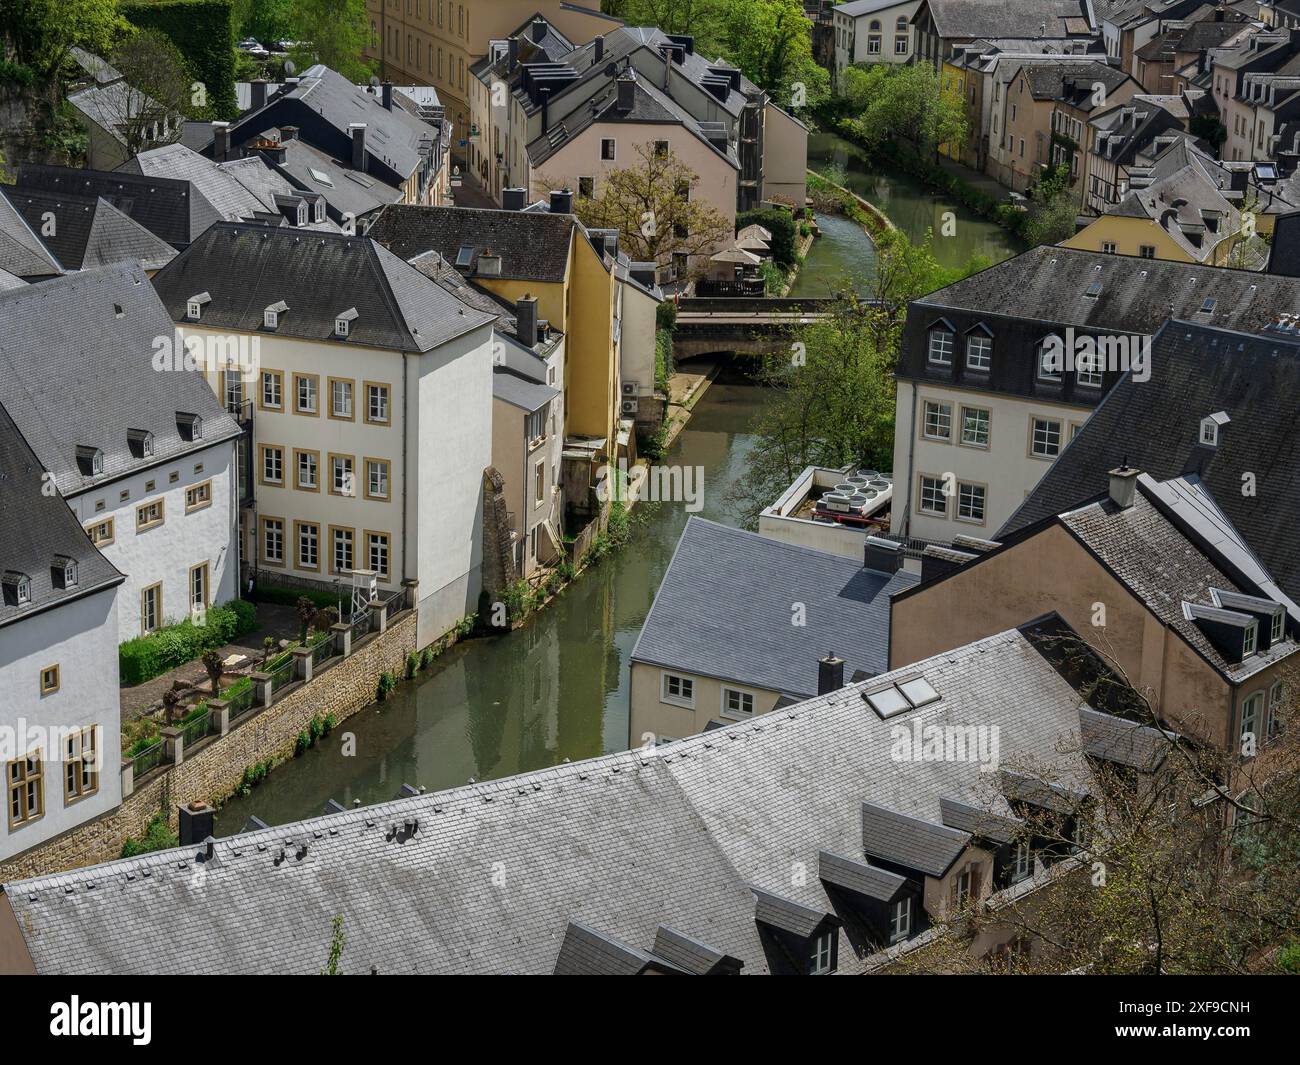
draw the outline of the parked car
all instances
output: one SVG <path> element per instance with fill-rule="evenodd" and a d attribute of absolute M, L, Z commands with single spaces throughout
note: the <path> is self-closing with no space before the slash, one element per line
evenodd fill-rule
<path fill-rule="evenodd" d="M 237 46 L 238 50 L 247 54 L 262 58 L 269 56 L 270 52 L 255 39 L 249 38 L 239 42 Z"/>

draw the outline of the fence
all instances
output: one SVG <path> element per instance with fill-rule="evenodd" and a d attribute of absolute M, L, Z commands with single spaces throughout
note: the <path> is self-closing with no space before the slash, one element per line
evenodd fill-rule
<path fill-rule="evenodd" d="M 255 691 L 251 684 L 242 690 L 235 693 L 227 698 L 228 710 L 228 720 L 232 721 L 255 706 Z"/>
<path fill-rule="evenodd" d="M 270 672 L 271 678 L 271 689 L 274 693 L 293 681 L 295 674 L 294 661 L 290 658 Z"/>
<path fill-rule="evenodd" d="M 164 742 L 160 740 L 131 757 L 134 778 L 138 779 L 146 773 L 160 765 L 163 758 Z"/>
<path fill-rule="evenodd" d="M 316 668 L 335 653 L 335 640 L 333 634 L 331 633 L 312 647 L 311 660 L 314 674 Z"/>
<path fill-rule="evenodd" d="M 211 717 L 206 713 L 182 727 L 182 742 L 185 747 L 192 746 L 207 736 L 210 730 Z"/>

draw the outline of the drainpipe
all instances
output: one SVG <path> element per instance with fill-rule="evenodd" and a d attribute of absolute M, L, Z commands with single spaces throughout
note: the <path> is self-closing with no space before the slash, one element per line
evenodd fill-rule
<path fill-rule="evenodd" d="M 915 439 L 915 425 L 917 409 L 917 388 L 916 383 L 912 381 L 911 414 L 909 430 L 909 443 L 905 503 L 904 520 L 900 528 L 901 535 L 910 536 L 910 496 L 913 471 Z"/>
<path fill-rule="evenodd" d="M 408 459 L 409 417 L 408 356 L 403 352 L 403 373 L 402 378 L 403 392 L 402 403 L 403 411 L 402 470 L 403 482 L 402 520 L 402 564 L 403 580 L 410 575 L 407 558 L 408 550 L 408 492 L 409 464 Z M 418 642 L 418 618 L 417 620 L 417 644 Z M 412 603 L 413 608 L 419 603 Z"/>

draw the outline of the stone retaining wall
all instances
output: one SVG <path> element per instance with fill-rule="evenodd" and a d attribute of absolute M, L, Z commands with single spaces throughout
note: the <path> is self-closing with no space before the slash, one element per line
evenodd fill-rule
<path fill-rule="evenodd" d="M 340 723 L 374 701 L 380 675 L 385 671 L 404 677 L 407 654 L 416 649 L 417 612 L 409 610 L 345 659 L 334 658 L 331 665 L 310 682 L 302 684 L 274 704 L 233 727 L 226 736 L 210 740 L 179 765 L 145 778 L 117 808 L 0 864 L 0 884 L 116 859 L 127 837 L 142 837 L 150 820 L 160 811 L 165 811 L 174 830 L 176 805 L 201 799 L 213 804 L 231 796 L 242 781 L 245 768 L 260 762 L 292 756 L 297 738 L 317 716 L 333 715 Z"/>

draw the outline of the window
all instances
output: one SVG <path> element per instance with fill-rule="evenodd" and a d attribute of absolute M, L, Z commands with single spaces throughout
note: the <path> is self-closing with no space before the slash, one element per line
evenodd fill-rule
<path fill-rule="evenodd" d="M 283 483 L 283 464 L 284 452 L 282 447 L 273 445 L 261 445 L 262 455 L 261 469 L 262 473 L 262 482 L 266 484 L 279 485 Z"/>
<path fill-rule="evenodd" d="M 959 908 L 967 904 L 973 896 L 976 884 L 972 865 L 959 872 L 953 883 L 953 902 L 955 908 Z"/>
<path fill-rule="evenodd" d="M 56 664 L 42 669 L 40 673 L 40 692 L 42 696 L 57 692 L 60 686 L 60 666 Z"/>
<path fill-rule="evenodd" d="M 1060 381 L 1063 364 L 1064 346 L 1057 337 L 1052 336 L 1045 339 L 1038 344 L 1037 374 L 1038 380 L 1051 381 Z"/>
<path fill-rule="evenodd" d="M 146 635 L 159 629 L 162 624 L 162 585 L 159 583 L 141 590 L 141 628 L 142 634 Z"/>
<path fill-rule="evenodd" d="M 306 522 L 296 522 L 297 556 L 297 568 L 313 570 L 319 569 L 319 527 L 316 523 Z"/>
<path fill-rule="evenodd" d="M 1270 645 L 1280 642 L 1283 638 L 1284 634 L 1284 627 L 1285 615 L 1282 613 L 1277 613 L 1272 617 L 1270 628 Z"/>
<path fill-rule="evenodd" d="M 604 161 L 614 161 L 616 158 L 616 142 L 614 138 L 601 138 L 601 159 Z"/>
<path fill-rule="evenodd" d="M 319 379 L 318 375 L 296 375 L 294 376 L 295 388 L 295 413 L 312 416 L 318 415 L 318 397 Z"/>
<path fill-rule="evenodd" d="M 967 369 L 979 371 L 989 371 L 991 364 L 992 338 L 982 333 L 967 336 L 966 359 Z"/>
<path fill-rule="evenodd" d="M 667 703 L 693 709 L 694 705 L 693 679 L 666 673 L 662 675 L 661 701 Z"/>
<path fill-rule="evenodd" d="M 1139 248 L 1139 253 L 1140 257 L 1148 259 L 1154 259 L 1156 256 L 1156 248 L 1152 245 L 1142 244 Z"/>
<path fill-rule="evenodd" d="M 868 30 L 868 54 L 879 54 L 881 50 L 881 24 L 879 20 L 872 20 L 869 25 Z"/>
<path fill-rule="evenodd" d="M 929 337 L 928 359 L 932 363 L 943 365 L 951 365 L 953 356 L 953 332 L 940 328 L 930 330 Z"/>
<path fill-rule="evenodd" d="M 669 142 L 666 140 L 655 140 L 653 151 L 656 158 L 662 159 L 667 157 L 669 153 Z"/>
<path fill-rule="evenodd" d="M 99 765 L 97 736 L 98 726 L 91 726 L 67 737 L 64 743 L 64 798 L 65 804 L 95 793 L 98 789 Z"/>
<path fill-rule="evenodd" d="M 21 825 L 39 818 L 43 815 L 43 753 L 39 749 L 23 757 L 7 763 L 6 779 L 9 797 L 9 826 L 11 830 Z"/>
<path fill-rule="evenodd" d="M 366 459 L 367 480 L 366 485 L 366 499 L 387 500 L 389 495 L 390 465 L 388 461 L 380 459 Z"/>
<path fill-rule="evenodd" d="M 918 504 L 921 513 L 947 517 L 947 507 L 943 479 L 921 475 L 920 480 L 920 490 Z"/>
<path fill-rule="evenodd" d="M 818 935 L 813 939 L 811 951 L 809 971 L 810 975 L 818 975 L 829 974 L 833 969 L 833 961 L 834 931 L 828 931 Z"/>
<path fill-rule="evenodd" d="M 185 495 L 185 508 L 187 513 L 208 507 L 212 502 L 212 484 L 210 480 L 187 488 Z"/>
<path fill-rule="evenodd" d="M 1032 855 L 1031 844 L 1027 839 L 1017 843 L 1013 852 L 1013 861 L 1011 875 L 1011 881 L 1015 883 L 1025 879 L 1032 873 Z"/>
<path fill-rule="evenodd" d="M 284 524 L 281 519 L 262 517 L 262 557 L 264 562 L 278 565 L 284 563 Z"/>
<path fill-rule="evenodd" d="M 206 610 L 210 602 L 209 593 L 209 563 L 203 562 L 191 568 L 189 578 L 190 600 L 191 614 L 196 610 Z"/>
<path fill-rule="evenodd" d="M 354 384 L 352 380 L 347 379 L 329 378 L 331 400 L 330 413 L 331 418 L 346 420 L 354 420 L 353 401 Z"/>
<path fill-rule="evenodd" d="M 544 461 L 540 461 L 535 464 L 534 475 L 534 499 L 535 505 L 540 505 L 544 502 L 545 494 L 545 465 Z"/>
<path fill-rule="evenodd" d="M 890 944 L 896 943 L 905 939 L 910 935 L 912 926 L 912 897 L 909 895 L 895 901 L 891 908 L 890 931 Z"/>
<path fill-rule="evenodd" d="M 951 435 L 951 404 L 927 401 L 924 404 L 924 413 L 923 434 L 926 438 L 933 439 L 949 440 Z"/>
<path fill-rule="evenodd" d="M 242 413 L 243 395 L 243 382 L 240 370 L 224 370 L 223 375 L 223 391 L 225 407 L 227 412 L 238 415 Z"/>
<path fill-rule="evenodd" d="M 319 491 L 319 452 L 307 450 L 295 450 L 296 479 L 295 484 L 299 490 L 310 491 Z"/>
<path fill-rule="evenodd" d="M 1217 446 L 1218 438 L 1218 426 L 1211 418 L 1207 418 L 1202 421 L 1201 426 L 1200 442 L 1205 445 L 1210 446 Z"/>
<path fill-rule="evenodd" d="M 114 539 L 114 520 L 110 517 L 90 526 L 86 530 L 93 545 L 97 547 L 102 547 L 112 543 Z"/>
<path fill-rule="evenodd" d="M 1117 250 L 1117 247 L 1116 243 L 1108 241 L 1103 241 L 1101 244 L 1101 251 L 1106 254 L 1115 254 Z"/>
<path fill-rule="evenodd" d="M 329 490 L 331 494 L 347 496 L 355 496 L 354 471 L 354 460 L 352 456 L 344 455 L 330 455 L 330 461 L 331 477 Z"/>
<path fill-rule="evenodd" d="M 1102 356 L 1099 352 L 1093 351 L 1082 353 L 1076 363 L 1076 381 L 1079 386 L 1089 388 L 1100 388 L 1104 381 Z"/>
<path fill-rule="evenodd" d="M 1062 430 L 1060 421 L 1034 417 L 1031 421 L 1031 454 L 1036 457 L 1056 457 L 1060 451 Z"/>
<path fill-rule="evenodd" d="M 895 55 L 903 55 L 907 53 L 908 49 L 908 37 L 904 34 L 895 36 L 894 41 L 894 49 Z"/>
<path fill-rule="evenodd" d="M 958 490 L 958 505 L 957 516 L 959 520 L 963 520 L 983 523 L 985 516 L 985 510 L 986 488 L 981 485 L 965 483 L 960 483 Z"/>
<path fill-rule="evenodd" d="M 349 573 L 354 568 L 354 553 L 355 535 L 353 529 L 347 528 L 331 527 L 331 546 L 332 572 L 339 574 Z"/>
<path fill-rule="evenodd" d="M 389 400 L 390 390 L 388 384 L 366 382 L 367 398 L 367 411 L 366 420 L 373 424 L 390 424 L 390 415 Z"/>
<path fill-rule="evenodd" d="M 163 523 L 164 517 L 163 499 L 156 499 L 137 507 L 136 514 L 137 532 L 158 526 Z"/>
<path fill-rule="evenodd" d="M 991 415 L 989 409 L 969 407 L 962 407 L 962 418 L 961 443 L 968 446 L 984 448 L 989 447 Z"/>
<path fill-rule="evenodd" d="M 724 687 L 722 691 L 722 712 L 724 716 L 733 717 L 747 717 L 752 716 L 754 708 L 754 699 L 751 693 Z"/>
<path fill-rule="evenodd" d="M 1269 690 L 1266 734 L 1270 740 L 1281 734 L 1282 728 L 1281 714 L 1285 692 L 1283 681 L 1279 680 L 1273 683 Z"/>
<path fill-rule="evenodd" d="M 1257 622 L 1251 621 L 1245 628 L 1243 632 L 1243 636 L 1242 657 L 1244 658 L 1256 652 L 1257 644 Z"/>
<path fill-rule="evenodd" d="M 389 573 L 389 561 L 390 545 L 388 533 L 369 532 L 367 536 L 367 551 L 369 566 L 368 568 L 376 572 L 380 577 L 387 578 Z"/>

